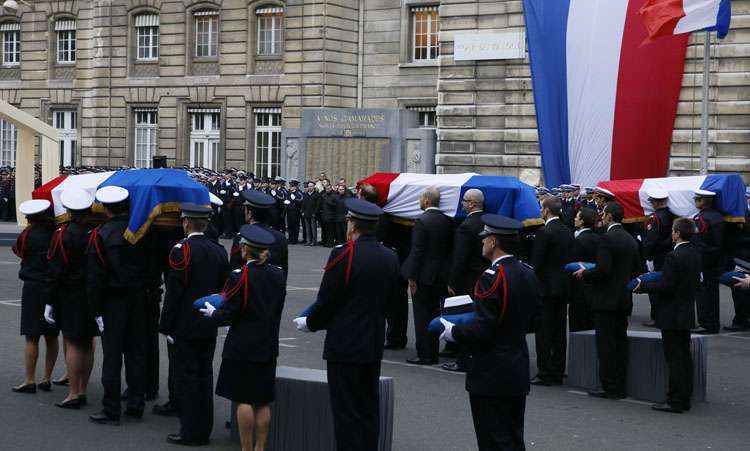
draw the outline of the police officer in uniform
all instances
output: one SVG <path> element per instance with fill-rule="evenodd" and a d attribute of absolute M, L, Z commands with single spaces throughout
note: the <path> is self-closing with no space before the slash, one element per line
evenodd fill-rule
<path fill-rule="evenodd" d="M 275 237 L 275 243 L 269 248 L 269 263 L 282 268 L 285 275 L 288 274 L 288 242 L 285 235 L 277 230 L 271 227 L 270 222 L 271 218 L 270 213 L 276 202 L 271 196 L 258 191 L 250 190 L 246 190 L 243 195 L 245 210 L 245 220 L 247 224 L 255 224 L 265 229 Z M 240 243 L 241 237 L 238 233 L 234 238 L 231 249 L 230 265 L 232 270 L 241 268 L 244 263 L 242 260 Z"/>
<path fill-rule="evenodd" d="M 299 181 L 292 179 L 290 182 L 290 190 L 288 193 L 288 198 L 285 202 L 289 202 L 286 209 L 286 213 L 287 227 L 289 239 L 288 238 L 289 244 L 298 244 L 299 240 L 300 222 L 300 212 L 302 207 L 303 195 L 299 190 Z"/>
<path fill-rule="evenodd" d="M 652 190 L 647 193 L 649 201 L 653 207 L 654 211 L 647 221 L 645 238 L 643 242 L 643 249 L 646 260 L 652 262 L 648 270 L 661 271 L 666 256 L 672 249 L 672 223 L 675 217 L 668 208 L 668 192 L 661 190 Z M 656 327 L 654 306 L 657 302 L 658 292 L 649 293 L 649 298 L 651 305 L 651 321 L 643 324 L 648 327 Z"/>
<path fill-rule="evenodd" d="M 147 330 L 147 303 L 144 284 L 146 279 L 143 248 L 129 243 L 124 236 L 129 220 L 129 194 L 126 189 L 115 186 L 107 186 L 96 191 L 96 200 L 103 204 L 110 219 L 91 233 L 88 248 L 87 272 L 87 295 L 90 307 L 102 336 L 103 355 L 102 382 L 104 388 L 103 409 L 100 413 L 89 416 L 91 421 L 100 424 L 119 424 L 121 411 L 121 368 L 124 355 L 129 391 L 125 416 L 141 419 L 144 407 L 146 342 Z"/>
<path fill-rule="evenodd" d="M 347 199 L 348 242 L 333 249 L 326 265 L 317 300 L 308 316 L 294 319 L 297 330 L 310 331 L 327 330 L 323 357 L 327 362 L 327 371 L 337 447 L 338 451 L 376 450 L 378 446 L 379 420 L 379 380 L 385 333 L 386 303 L 393 299 L 399 275 L 399 263 L 396 254 L 379 243 L 374 235 L 381 209 L 375 205 L 360 199 Z"/>
<path fill-rule="evenodd" d="M 668 370 L 668 386 L 666 402 L 653 405 L 652 409 L 665 412 L 678 413 L 690 410 L 693 387 L 693 364 L 690 349 L 690 331 L 694 324 L 693 300 L 700 282 L 701 262 L 700 253 L 690 241 L 695 229 L 693 221 L 686 218 L 679 218 L 674 221 L 672 235 L 674 243 L 674 250 L 665 256 L 662 266 L 662 276 L 659 281 L 653 282 L 639 283 L 634 291 L 651 292 L 659 292 L 654 305 L 657 325 L 661 330 L 664 353 Z"/>
<path fill-rule="evenodd" d="M 193 307 L 193 301 L 220 291 L 229 271 L 227 255 L 225 248 L 204 236 L 211 211 L 209 207 L 187 203 L 181 205 L 182 227 L 187 237 L 175 245 L 169 256 L 170 271 L 167 278 L 165 299 L 159 329 L 175 346 L 177 399 L 180 409 L 180 433 L 167 436 L 168 443 L 187 445 L 203 445 L 208 443 L 213 424 L 213 359 L 216 342 L 217 330 L 213 322 L 206 319 Z"/>
<path fill-rule="evenodd" d="M 476 319 L 469 325 L 455 325 L 443 319 L 444 330 L 440 338 L 446 341 L 454 341 L 461 345 L 470 347 L 473 357 L 469 365 L 466 381 L 466 389 L 469 393 L 472 414 L 479 450 L 524 450 L 524 420 L 526 397 L 529 392 L 529 355 L 525 335 L 530 331 L 541 306 L 541 299 L 534 271 L 511 254 L 518 246 L 521 223 L 513 219 L 497 215 L 487 214 L 482 217 L 485 227 L 480 236 L 483 237 L 483 255 L 493 263 L 482 275 L 476 285 L 474 292 Z"/>
<path fill-rule="evenodd" d="M 244 225 L 240 232 L 243 258 L 246 262 L 241 269 L 234 270 L 230 275 L 224 290 L 226 299 L 218 308 L 207 302 L 201 312 L 212 319 L 216 326 L 231 325 L 225 342 L 216 389 L 216 394 L 237 403 L 237 422 L 243 449 L 265 449 L 271 415 L 269 404 L 273 402 L 279 342 L 279 329 L 286 293 L 284 272 L 280 268 L 266 263 L 267 249 L 276 242 L 274 236 L 258 225 Z M 253 447 L 253 432 L 255 432 L 255 447 Z"/>
<path fill-rule="evenodd" d="M 698 232 L 692 239 L 701 251 L 703 267 L 703 282 L 696 295 L 696 305 L 699 327 L 692 332 L 699 334 L 718 334 L 720 326 L 719 287 L 718 279 L 722 271 L 722 245 L 724 237 L 724 221 L 722 215 L 712 207 L 716 193 L 706 190 L 695 190 L 695 204 L 699 211 L 694 218 Z"/>

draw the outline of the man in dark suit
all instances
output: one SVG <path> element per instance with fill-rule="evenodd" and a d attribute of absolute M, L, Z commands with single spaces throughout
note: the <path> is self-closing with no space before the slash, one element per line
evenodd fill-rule
<path fill-rule="evenodd" d="M 596 335 L 597 351 L 599 362 L 599 376 L 603 390 L 589 392 L 593 396 L 611 399 L 621 399 L 626 397 L 626 388 L 628 357 L 628 341 L 627 334 L 628 318 L 632 311 L 632 294 L 626 287 L 633 276 L 640 273 L 641 267 L 638 245 L 635 239 L 625 231 L 621 224 L 624 214 L 623 206 L 615 202 L 608 202 L 604 208 L 602 221 L 606 231 L 601 240 L 597 255 L 596 268 L 576 271 L 575 276 L 579 279 L 592 284 L 594 297 L 592 307 Z"/>
<path fill-rule="evenodd" d="M 573 234 L 561 219 L 562 201 L 557 197 L 548 196 L 542 202 L 542 215 L 546 225 L 536 233 L 530 261 L 541 284 L 542 310 L 539 326 L 536 330 L 536 347 L 538 375 L 531 383 L 537 385 L 561 385 L 565 373 L 566 359 L 566 312 L 570 286 L 569 276 L 564 272 L 564 266 L 571 261 Z"/>
<path fill-rule="evenodd" d="M 245 222 L 251 225 L 255 224 L 265 229 L 275 237 L 276 241 L 269 249 L 269 264 L 280 267 L 284 271 L 285 277 L 288 273 L 288 242 L 285 234 L 271 227 L 271 210 L 276 203 L 274 198 L 262 192 L 253 190 L 247 190 L 243 192 Z M 244 264 L 242 260 L 240 244 L 241 237 L 237 233 L 233 240 L 231 249 L 230 262 L 231 269 L 241 268 Z"/>
<path fill-rule="evenodd" d="M 656 291 L 659 295 L 654 306 L 657 326 L 661 331 L 665 358 L 667 363 L 669 380 L 666 403 L 652 405 L 653 410 L 677 413 L 690 410 L 691 404 L 690 400 L 693 390 L 693 364 L 690 349 L 690 331 L 694 326 L 693 299 L 700 282 L 701 266 L 700 253 L 690 241 L 694 233 L 695 225 L 691 219 L 679 218 L 674 221 L 672 228 L 672 237 L 675 244 L 673 251 L 667 254 L 663 262 L 661 280 L 654 282 L 639 283 L 635 290 L 651 293 Z"/>
<path fill-rule="evenodd" d="M 597 213 L 594 209 L 582 206 L 575 218 L 576 231 L 574 235 L 573 248 L 573 261 L 595 263 L 601 236 L 593 231 L 598 218 Z M 592 330 L 594 326 L 591 312 L 592 294 L 591 284 L 574 279 L 571 282 L 571 291 L 569 313 L 569 328 L 571 332 L 575 331 Z"/>
<path fill-rule="evenodd" d="M 190 204 L 181 204 L 182 224 L 187 237 L 175 245 L 169 256 L 170 270 L 167 277 L 165 299 L 159 329 L 175 347 L 177 397 L 180 413 L 180 432 L 167 437 L 167 442 L 185 445 L 203 445 L 208 443 L 213 424 L 213 360 L 216 343 L 217 330 L 214 324 L 202 316 L 193 306 L 193 302 L 199 298 L 220 292 L 229 272 L 228 258 L 225 248 L 204 236 L 208 223 L 211 208 Z"/>
<path fill-rule="evenodd" d="M 469 189 L 464 193 L 462 201 L 462 208 L 467 213 L 467 217 L 456 230 L 454 237 L 453 257 L 447 293 L 451 296 L 473 294 L 474 287 L 489 263 L 482 254 L 482 241 L 478 234 L 485 228 L 482 219 L 484 204 L 484 196 L 481 190 L 475 189 Z M 468 356 L 465 350 L 457 349 L 457 361 L 443 364 L 443 368 L 450 371 L 466 371 L 466 367 Z M 446 343 L 446 350 L 448 350 L 451 343 Z"/>
<path fill-rule="evenodd" d="M 485 227 L 483 233 L 483 255 L 493 263 L 481 276 L 474 292 L 476 319 L 469 325 L 455 325 L 443 320 L 444 330 L 441 339 L 469 347 L 474 357 L 470 363 L 466 379 L 466 389 L 469 393 L 471 408 L 479 451 L 502 450 L 524 450 L 524 421 L 526 398 L 529 392 L 529 358 L 526 337 L 540 309 L 539 285 L 533 270 L 511 254 L 518 246 L 521 223 L 510 218 L 489 214 L 482 217 Z"/>
<path fill-rule="evenodd" d="M 385 311 L 397 285 L 399 269 L 397 254 L 378 243 L 374 234 L 382 210 L 375 205 L 360 199 L 347 199 L 346 203 L 349 212 L 347 216 L 349 242 L 333 249 L 326 265 L 317 300 L 308 316 L 294 319 L 295 324 L 300 331 L 327 330 L 323 357 L 327 362 L 327 371 L 337 449 L 341 451 L 375 451 L 378 447 L 379 419 L 379 381 L 385 334 Z"/>
<path fill-rule="evenodd" d="M 438 339 L 427 332 L 427 328 L 431 320 L 439 315 L 441 301 L 445 298 L 448 279 L 449 265 L 453 239 L 453 221 L 439 209 L 440 201 L 440 193 L 436 187 L 430 187 L 423 192 L 420 201 L 420 206 L 424 212 L 415 222 L 412 234 L 411 251 L 402 269 L 405 278 L 407 279 L 412 298 L 417 356 L 406 360 L 410 363 L 420 365 L 430 365 L 438 363 Z"/>
<path fill-rule="evenodd" d="M 722 271 L 722 248 L 725 226 L 723 216 L 713 208 L 713 202 L 716 195 L 714 192 L 705 190 L 695 190 L 695 205 L 699 210 L 694 219 L 698 233 L 693 236 L 693 241 L 701 251 L 703 268 L 703 282 L 696 295 L 696 306 L 698 323 L 699 327 L 692 332 L 699 334 L 718 334 L 720 327 L 719 284 L 718 280 Z"/>
<path fill-rule="evenodd" d="M 652 190 L 647 193 L 649 201 L 655 210 L 650 216 L 646 224 L 646 231 L 645 238 L 643 242 L 643 249 L 646 260 L 652 262 L 652 266 L 648 270 L 661 271 L 666 256 L 672 249 L 672 223 L 675 217 L 670 211 L 668 207 L 668 192 L 661 190 Z M 649 298 L 651 306 L 651 322 L 643 324 L 648 327 L 655 327 L 655 305 L 657 301 L 658 292 L 649 293 Z"/>
<path fill-rule="evenodd" d="M 315 246 L 317 243 L 317 227 L 318 229 L 317 217 L 320 212 L 320 205 L 321 195 L 315 188 L 315 183 L 308 181 L 305 193 L 303 195 L 302 206 L 301 211 L 303 224 L 304 234 L 306 241 L 306 245 L 311 246 Z"/>

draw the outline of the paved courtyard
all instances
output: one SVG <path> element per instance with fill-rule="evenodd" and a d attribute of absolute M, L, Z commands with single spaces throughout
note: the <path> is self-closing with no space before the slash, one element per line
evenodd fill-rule
<path fill-rule="evenodd" d="M 670 415 L 651 411 L 646 403 L 634 400 L 612 401 L 591 398 L 570 387 L 534 388 L 528 399 L 526 417 L 526 442 L 529 449 L 552 450 L 696 450 L 701 449 L 734 450 L 749 449 L 748 421 L 750 409 L 750 333 L 723 333 L 709 340 L 708 403 L 696 403 L 690 414 Z M 18 335 L 21 285 L 17 278 L 18 261 L 8 247 L 0 247 L 0 363 L 0 447 L 4 450 L 138 450 L 177 449 L 165 443 L 166 434 L 177 431 L 177 419 L 154 416 L 149 411 L 140 422 L 126 421 L 119 427 L 97 426 L 88 422 L 87 416 L 98 409 L 102 393 L 100 378 L 101 355 L 99 350 L 89 395 L 89 407 L 79 411 L 64 411 L 52 405 L 65 396 L 65 388 L 55 387 L 52 393 L 25 395 L 11 393 L 10 387 L 21 382 L 23 373 L 22 338 Z M 396 398 L 394 436 L 394 450 L 471 450 L 476 448 L 463 375 L 450 373 L 435 367 L 415 367 L 403 361 L 413 354 L 413 335 L 411 331 L 409 347 L 404 351 L 387 351 L 383 363 L 383 375 L 395 378 Z M 290 272 L 288 293 L 281 330 L 281 353 L 278 365 L 321 369 L 325 367 L 321 357 L 324 334 L 300 334 L 290 321 L 314 299 L 328 249 L 295 246 L 290 249 Z M 210 449 L 237 449 L 222 424 L 229 413 L 229 402 L 215 397 L 215 424 Z M 639 295 L 632 323 L 636 329 L 649 313 L 647 300 Z M 167 350 L 162 339 L 161 380 L 160 404 L 166 396 Z M 729 324 L 732 313 L 730 292 L 722 290 L 722 323 Z M 214 365 L 218 374 L 222 337 L 219 342 Z M 64 364 L 60 358 L 54 377 L 64 374 Z M 533 353 L 533 339 L 530 335 L 529 342 Z"/>

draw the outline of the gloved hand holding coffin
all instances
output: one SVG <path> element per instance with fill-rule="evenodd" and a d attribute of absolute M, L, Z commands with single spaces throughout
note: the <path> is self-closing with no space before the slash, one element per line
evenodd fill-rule
<path fill-rule="evenodd" d="M 750 275 L 750 262 L 739 258 L 735 258 L 734 261 L 736 265 L 733 271 L 725 272 L 727 273 L 722 274 L 719 280 L 720 284 L 730 287 L 734 287 L 738 282 L 737 278 L 739 279 L 743 279 L 749 275 Z"/>
<path fill-rule="evenodd" d="M 584 262 L 573 262 L 568 264 L 564 266 L 565 271 L 569 273 L 574 273 L 582 269 L 586 270 L 590 270 L 596 267 L 596 263 Z"/>
<path fill-rule="evenodd" d="M 467 295 L 451 297 L 446 299 L 440 317 L 433 318 L 428 327 L 428 331 L 437 335 L 443 334 L 445 326 L 441 320 L 441 318 L 450 323 L 462 325 L 471 323 L 476 317 L 471 297 Z"/>
<path fill-rule="evenodd" d="M 224 296 L 221 294 L 214 294 L 212 295 L 206 296 L 198 299 L 193 303 L 193 307 L 197 310 L 206 309 L 206 302 L 215 309 L 219 309 L 225 300 Z"/>

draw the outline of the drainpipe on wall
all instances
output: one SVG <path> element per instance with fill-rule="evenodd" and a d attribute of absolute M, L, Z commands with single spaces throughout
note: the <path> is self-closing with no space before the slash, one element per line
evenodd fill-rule
<path fill-rule="evenodd" d="M 358 39 L 359 43 L 358 48 L 358 67 L 357 90 L 357 108 L 363 108 L 363 76 L 364 70 L 363 66 L 364 60 L 364 31 L 365 27 L 364 23 L 365 19 L 365 0 L 359 0 L 359 14 Z"/>

